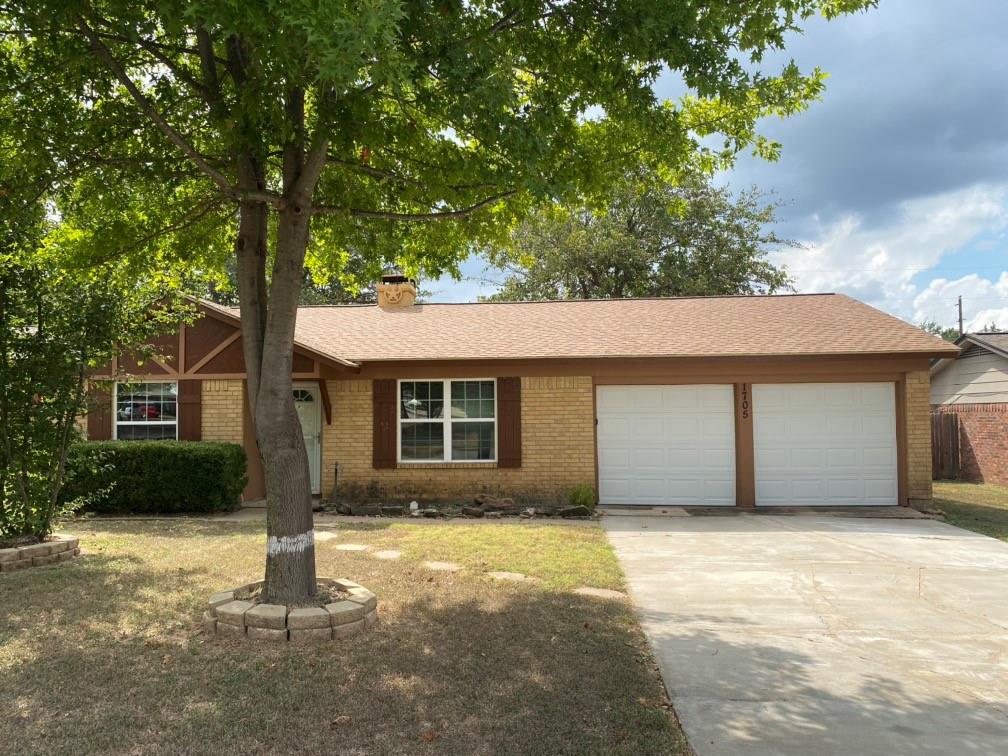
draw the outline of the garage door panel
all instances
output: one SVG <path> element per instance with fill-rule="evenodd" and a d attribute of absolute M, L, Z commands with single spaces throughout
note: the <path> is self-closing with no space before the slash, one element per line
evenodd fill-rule
<path fill-rule="evenodd" d="M 687 469 L 691 470 L 697 468 L 700 464 L 700 454 L 698 450 L 694 449 L 669 449 L 665 451 L 668 467 L 678 469 Z"/>
<path fill-rule="evenodd" d="M 610 443 L 617 440 L 626 440 L 630 438 L 630 423 L 628 418 L 620 417 L 608 417 L 603 421 L 600 411 L 599 428 L 599 433 L 609 440 Z"/>
<path fill-rule="evenodd" d="M 894 432 L 894 420 L 884 417 L 865 417 L 862 421 L 862 433 L 866 436 L 887 437 Z"/>
<path fill-rule="evenodd" d="M 703 452 L 703 456 L 702 463 L 704 467 L 710 470 L 726 471 L 727 470 L 734 470 L 734 460 L 735 454 L 734 449 L 708 449 Z"/>
<path fill-rule="evenodd" d="M 762 448 L 755 451 L 755 464 L 762 469 L 767 470 L 785 468 L 788 466 L 788 460 L 789 456 L 787 450 L 783 449 Z"/>
<path fill-rule="evenodd" d="M 897 504 L 895 417 L 895 389 L 893 383 L 753 385 L 754 449 L 757 505 L 820 505 Z"/>
<path fill-rule="evenodd" d="M 866 454 L 865 450 L 856 448 L 848 448 L 846 449 L 831 449 L 827 450 L 827 464 L 830 469 L 845 468 L 856 468 L 864 466 Z"/>
<path fill-rule="evenodd" d="M 887 478 L 882 479 L 865 479 L 865 493 L 866 497 L 876 500 L 887 500 L 897 495 L 895 482 Z"/>
<path fill-rule="evenodd" d="M 856 479 L 843 478 L 839 479 L 831 479 L 826 481 L 826 495 L 839 503 L 846 503 L 847 500 L 860 500 L 865 498 L 865 487 L 863 479 Z"/>
<path fill-rule="evenodd" d="M 826 432 L 834 436 L 843 435 L 847 436 L 859 433 L 862 429 L 861 418 L 850 416 L 833 416 L 826 418 L 825 425 Z"/>
<path fill-rule="evenodd" d="M 643 415 L 636 416 L 633 426 L 633 436 L 638 440 L 661 440 L 664 436 L 664 425 L 660 418 Z"/>
<path fill-rule="evenodd" d="M 667 481 L 664 475 L 660 477 L 649 477 L 645 474 L 641 474 L 636 477 L 632 478 L 630 484 L 630 493 L 634 498 L 656 503 L 660 502 L 667 489 Z"/>
<path fill-rule="evenodd" d="M 882 410 L 895 408 L 895 398 L 891 384 L 880 384 L 878 385 L 862 385 L 862 393 L 861 400 L 862 406 L 876 408 Z"/>
<path fill-rule="evenodd" d="M 725 411 L 725 402 L 726 398 L 731 398 L 733 404 L 734 399 L 732 386 L 713 385 L 696 387 L 693 392 L 693 400 L 699 408 L 714 413 L 721 413 Z"/>
<path fill-rule="evenodd" d="M 660 387 L 636 387 L 639 389 L 628 393 L 629 403 L 629 408 L 647 415 L 652 414 L 655 407 L 661 407 L 663 399 L 662 392 Z"/>
<path fill-rule="evenodd" d="M 599 482 L 599 492 L 600 500 L 619 500 L 628 498 L 630 494 L 630 481 L 626 478 L 610 477 Z"/>
<path fill-rule="evenodd" d="M 680 443 L 685 438 L 695 438 L 700 432 L 701 425 L 699 419 L 695 417 L 675 416 L 664 417 L 665 439 L 671 443 Z"/>
<path fill-rule="evenodd" d="M 698 402 L 697 393 L 693 387 L 685 386 L 666 386 L 661 389 L 662 402 L 661 406 L 663 410 L 671 412 L 689 411 L 694 410 Z"/>
<path fill-rule="evenodd" d="M 713 505 L 724 505 L 733 506 L 735 503 L 735 482 L 734 478 L 726 479 L 708 479 L 704 481 L 704 498 L 707 503 Z"/>
<path fill-rule="evenodd" d="M 791 450 L 790 459 L 790 468 L 801 470 L 803 469 L 817 471 L 824 466 L 825 451 L 821 449 L 800 448 Z"/>
<path fill-rule="evenodd" d="M 597 388 L 599 483 L 600 502 L 604 504 L 676 505 L 735 505 L 734 397 L 731 385 L 708 386 L 601 386 Z"/>
<path fill-rule="evenodd" d="M 711 415 L 701 418 L 698 423 L 699 427 L 699 434 L 705 440 L 715 442 L 722 442 L 727 439 L 733 439 L 734 431 L 734 414 L 730 416 L 720 415 Z"/>
<path fill-rule="evenodd" d="M 600 447 L 598 451 L 598 460 L 600 466 L 605 466 L 609 468 L 624 468 L 629 465 L 630 453 L 628 449 L 624 448 L 604 448 Z"/>
<path fill-rule="evenodd" d="M 664 452 L 661 448 L 649 447 L 637 447 L 635 450 L 635 456 L 639 467 L 643 469 L 652 469 L 658 471 L 662 470 L 666 465 L 666 456 Z"/>
<path fill-rule="evenodd" d="M 869 447 L 864 449 L 864 455 L 863 464 L 867 467 L 876 467 L 886 469 L 894 469 L 897 461 L 896 451 L 894 447 L 883 447 L 873 448 Z"/>

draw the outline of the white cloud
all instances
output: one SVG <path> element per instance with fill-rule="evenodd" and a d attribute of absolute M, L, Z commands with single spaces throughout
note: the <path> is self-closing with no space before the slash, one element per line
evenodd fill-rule
<path fill-rule="evenodd" d="M 940 323 L 950 323 L 955 315 L 954 308 L 957 297 L 962 295 L 964 308 L 964 328 L 967 332 L 980 330 L 992 322 L 1002 329 L 1008 329 L 1008 272 L 1004 272 L 995 283 L 973 273 L 952 281 L 942 278 L 933 280 L 928 287 L 914 298 L 914 322 L 933 320 Z"/>
<path fill-rule="evenodd" d="M 814 239 L 805 241 L 806 249 L 784 251 L 775 255 L 775 262 L 786 264 L 795 279 L 799 292 L 841 291 L 915 323 L 931 308 L 917 306 L 918 295 L 923 296 L 912 281 L 915 276 L 937 265 L 945 255 L 964 248 L 979 235 L 997 233 L 1008 228 L 1008 186 L 979 186 L 902 202 L 897 215 L 889 224 L 868 228 L 859 215 L 850 214 L 832 223 L 820 226 Z M 997 287 L 1002 286 L 975 276 L 969 277 L 971 285 L 988 300 L 997 295 Z M 936 320 L 951 322 L 946 311 Z"/>

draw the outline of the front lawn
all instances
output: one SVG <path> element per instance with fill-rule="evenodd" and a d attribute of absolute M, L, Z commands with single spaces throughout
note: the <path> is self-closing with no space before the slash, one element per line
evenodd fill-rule
<path fill-rule="evenodd" d="M 942 512 L 948 523 L 1003 540 L 1008 541 L 1008 488 L 991 484 L 981 484 L 937 481 L 933 483 L 934 497 L 933 508 Z"/>
<path fill-rule="evenodd" d="M 71 523 L 65 530 L 79 535 L 85 555 L 69 564 L 0 575 L 0 751 L 15 753 L 130 753 L 557 754 L 679 754 L 689 750 L 666 702 L 655 664 L 627 601 L 593 599 L 570 592 L 575 586 L 622 588 L 619 568 L 600 528 L 541 525 L 389 523 L 343 524 L 329 531 L 337 536 L 316 543 L 320 576 L 348 576 L 378 593 L 380 622 L 371 633 L 336 644 L 276 647 L 204 638 L 197 620 L 210 593 L 260 576 L 265 545 L 262 523 L 181 520 L 105 521 Z M 534 582 L 495 581 L 484 573 L 492 570 L 520 572 L 540 579 Z M 431 571 L 420 564 L 425 560 L 454 561 L 464 566 L 460 572 Z M 401 559 L 385 561 L 372 556 L 377 549 L 401 550 Z M 368 544 L 366 552 L 340 551 L 338 544 Z"/>

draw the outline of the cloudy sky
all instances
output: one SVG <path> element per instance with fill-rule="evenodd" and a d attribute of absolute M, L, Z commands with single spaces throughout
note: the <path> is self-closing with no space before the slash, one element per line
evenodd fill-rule
<path fill-rule="evenodd" d="M 778 260 L 790 269 L 800 292 L 842 291 L 914 323 L 927 319 L 951 326 L 955 321 L 955 298 L 962 294 L 967 327 L 978 328 L 992 320 L 1008 328 L 1008 37 L 1008 3 L 1004 0 L 882 0 L 878 9 L 828 23 L 816 18 L 802 35 L 794 35 L 780 61 L 792 56 L 804 70 L 818 65 L 830 74 L 824 99 L 790 120 L 764 122 L 763 132 L 783 143 L 783 158 L 773 165 L 743 155 L 734 171 L 718 180 L 737 188 L 754 184 L 774 193 L 781 202 L 779 234 L 801 241 L 806 249 L 783 252 Z M 445 279 L 425 284 L 434 301 L 468 301 L 493 289 L 480 281 L 485 265 L 473 259 L 464 265 L 462 282 Z M 660 96 L 677 96 L 672 78 L 656 87 Z"/>

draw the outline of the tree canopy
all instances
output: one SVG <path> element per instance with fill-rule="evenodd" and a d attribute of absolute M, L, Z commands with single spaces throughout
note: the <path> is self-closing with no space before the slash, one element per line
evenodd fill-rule
<path fill-rule="evenodd" d="M 266 598 L 283 604 L 316 590 L 307 459 L 291 395 L 292 334 L 305 269 L 344 276 L 351 256 L 361 255 L 363 275 L 373 277 L 388 263 L 408 274 L 452 271 L 475 246 L 499 242 L 528 207 L 542 201 L 596 195 L 629 170 L 643 165 L 673 178 L 683 172 L 724 167 L 744 148 L 773 159 L 779 147 L 755 130 L 759 118 L 796 114 L 823 91 L 823 72 L 802 72 L 793 63 L 769 72 L 763 58 L 814 13 L 834 15 L 870 7 L 874 0 L 709 0 L 700 4 L 621 0 L 600 4 L 546 0 L 421 2 L 398 0 L 272 0 L 253 4 L 226 0 L 4 0 L 0 4 L 0 91 L 14 93 L 3 125 L 26 162 L 23 179 L 50 192 L 78 261 L 121 260 L 121 268 L 160 271 L 173 259 L 203 273 L 221 272 L 230 255 L 235 261 L 249 402 L 263 459 L 268 500 Z M 667 70 L 680 77 L 689 93 L 674 103 L 657 99 L 651 86 Z"/>
<path fill-rule="evenodd" d="M 715 187 L 702 176 L 692 176 L 678 184 L 635 173 L 616 184 L 611 198 L 602 209 L 583 204 L 572 206 L 554 203 L 529 215 L 515 230 L 508 245 L 490 251 L 489 260 L 506 274 L 501 290 L 489 299 L 502 300 L 530 300 L 751 294 L 773 292 L 791 285 L 787 273 L 767 259 L 768 252 L 796 243 L 779 238 L 774 231 L 776 204 L 765 201 L 763 194 L 755 187 L 734 198 L 727 188 Z"/>

